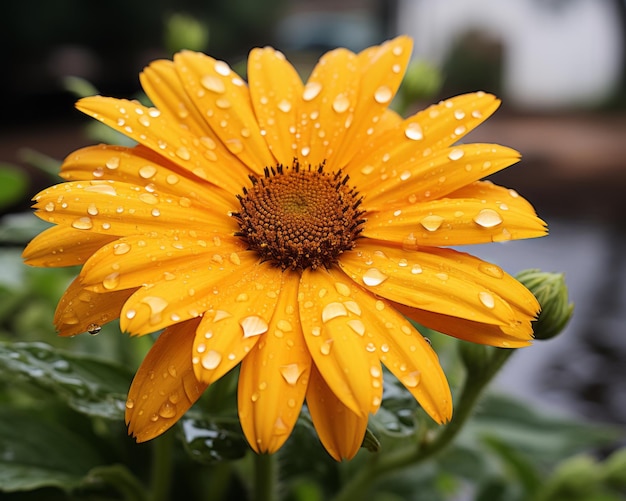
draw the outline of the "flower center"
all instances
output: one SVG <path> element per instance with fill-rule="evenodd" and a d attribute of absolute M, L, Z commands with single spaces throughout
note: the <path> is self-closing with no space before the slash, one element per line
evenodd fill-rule
<path fill-rule="evenodd" d="M 237 219 L 241 230 L 235 234 L 246 240 L 251 250 L 255 251 L 265 260 L 270 260 L 283 269 L 327 268 L 336 262 L 342 252 L 352 249 L 365 221 L 361 217 L 364 211 L 358 210 L 362 200 L 354 189 L 347 185 L 348 176 L 343 176 L 341 172 L 333 173 L 324 172 L 322 164 L 316 168 L 303 169 L 296 159 L 291 168 L 280 165 L 265 169 L 265 177 L 250 176 L 252 187 L 243 189 L 243 195 L 238 195 L 242 210 L 231 215 Z"/>

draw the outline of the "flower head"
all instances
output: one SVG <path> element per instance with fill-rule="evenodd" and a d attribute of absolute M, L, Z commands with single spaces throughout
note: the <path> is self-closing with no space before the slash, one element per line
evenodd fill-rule
<path fill-rule="evenodd" d="M 323 55 L 305 84 L 282 54 L 270 48 L 254 49 L 249 56 L 247 84 L 223 62 L 199 53 L 181 52 L 171 61 L 155 61 L 140 74 L 143 87 L 154 107 L 123 99 L 93 97 L 80 100 L 77 108 L 137 141 L 137 147 L 91 146 L 72 153 L 63 163 L 61 175 L 68 181 L 40 192 L 34 200 L 38 216 L 56 225 L 36 237 L 23 253 L 28 264 L 40 266 L 82 265 L 82 270 L 60 301 L 54 320 L 61 335 L 71 336 L 120 317 L 121 329 L 137 336 L 163 330 L 137 372 L 129 393 L 126 415 L 130 430 L 139 441 L 149 440 L 172 426 L 212 383 L 240 364 L 238 399 L 240 421 L 252 449 L 275 452 L 289 436 L 305 400 L 323 445 L 335 459 L 352 458 L 361 444 L 369 416 L 382 404 L 382 364 L 402 382 L 436 422 L 447 422 L 452 412 L 450 389 L 433 349 L 407 318 L 464 340 L 499 346 L 516 347 L 528 345 L 539 306 L 531 292 L 497 266 L 445 247 L 542 236 L 546 225 L 537 218 L 530 204 L 513 191 L 479 180 L 518 161 L 518 152 L 496 144 L 456 144 L 465 135 L 493 113 L 500 101 L 482 91 L 449 99 L 405 119 L 388 109 L 410 58 L 411 40 L 400 37 L 357 54 L 341 48 Z"/>

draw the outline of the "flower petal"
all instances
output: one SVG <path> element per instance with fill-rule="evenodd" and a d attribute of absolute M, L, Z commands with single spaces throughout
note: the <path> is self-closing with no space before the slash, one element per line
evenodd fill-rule
<path fill-rule="evenodd" d="M 349 279 L 337 271 L 328 270 L 307 270 L 302 273 L 300 289 L 300 314 L 304 336 L 310 353 L 320 373 L 339 400 L 353 412 L 364 416 L 377 410 L 380 405 L 382 396 L 382 374 L 376 342 L 377 331 L 369 329 L 361 317 L 363 309 L 361 301 L 366 292 L 355 287 Z"/>
<path fill-rule="evenodd" d="M 437 356 L 431 346 L 411 324 L 388 302 L 367 294 L 361 294 L 360 302 L 363 321 L 367 326 L 368 331 L 375 333 L 377 348 L 383 363 L 398 379 L 418 401 L 424 410 L 438 423 L 443 423 L 449 420 L 452 414 L 452 399 L 448 383 Z"/>
<path fill-rule="evenodd" d="M 298 312 L 294 307 L 297 300 L 299 279 L 297 273 L 286 271 L 275 312 L 263 337 L 242 360 L 238 386 L 238 404 L 239 416 L 245 436 L 253 449 L 259 453 L 274 452 L 279 449 L 289 436 L 300 413 L 308 385 L 311 366 L 311 358 L 303 338 Z"/>
<path fill-rule="evenodd" d="M 445 246 L 474 244 L 540 237 L 546 235 L 546 223 L 537 217 L 532 206 L 515 192 L 486 182 L 478 182 L 452 193 L 448 198 L 392 209 L 392 208 L 366 214 L 367 222 L 362 235 L 371 239 L 385 241 L 389 245 L 401 246 L 406 250 L 414 250 L 424 246 Z"/>
<path fill-rule="evenodd" d="M 126 407 L 126 422 L 129 427 L 129 431 L 140 443 L 149 440 L 163 433 L 177 422 L 188 409 L 197 401 L 208 385 L 197 380 L 194 375 L 190 355 L 195 332 L 200 320 L 194 319 L 168 327 L 162 332 L 144 359 L 134 378 L 129 391 Z"/>
<path fill-rule="evenodd" d="M 158 263 L 159 256 L 164 256 L 177 245 L 164 244 L 162 249 L 158 248 L 158 241 L 150 243 L 149 262 L 141 259 L 141 252 L 118 262 L 119 270 L 115 265 L 116 246 L 112 246 L 113 256 L 105 255 L 99 267 L 94 263 L 90 276 L 85 276 L 84 280 L 94 280 L 94 290 L 114 290 L 142 285 L 140 289 L 131 296 L 122 309 L 121 329 L 135 335 L 141 335 L 156 331 L 174 323 L 196 317 L 213 308 L 217 301 L 221 301 L 221 292 L 226 291 L 243 275 L 242 282 L 249 282 L 255 275 L 258 258 L 254 253 L 231 251 L 237 246 L 221 245 L 206 241 L 206 245 L 185 242 L 166 269 L 153 264 L 152 258 Z M 229 298 L 234 301 L 239 298 L 238 294 Z M 195 255 L 199 247 L 203 250 Z M 137 239 L 137 247 L 142 242 Z M 96 282 L 103 276 L 101 282 Z M 138 283 L 143 278 L 144 282 Z"/>
<path fill-rule="evenodd" d="M 266 261 L 237 274 L 235 283 L 225 283 L 211 296 L 207 298 L 207 310 L 198 328 L 194 341 L 192 353 L 195 374 L 199 380 L 209 384 L 217 380 L 238 364 L 254 347 L 259 340 L 265 338 L 277 305 L 283 278 L 282 271 Z"/>
<path fill-rule="evenodd" d="M 89 331 L 95 327 L 99 327 L 119 318 L 123 304 L 134 291 L 133 289 L 100 294 L 86 289 L 77 278 L 71 283 L 58 303 L 54 317 L 54 323 L 60 336 L 72 336 Z"/>
<path fill-rule="evenodd" d="M 252 101 L 257 120 L 269 149 L 278 163 L 290 165 L 294 158 L 298 156 L 296 133 L 297 128 L 296 124 L 299 119 L 299 101 L 302 94 L 303 85 L 299 75 L 293 67 L 285 58 L 283 54 L 269 47 L 261 49 L 252 49 L 248 59 L 248 76 Z"/>
<path fill-rule="evenodd" d="M 529 322 L 538 309 L 536 301 L 530 292 L 522 286 L 515 286 L 515 279 L 500 277 L 480 265 L 481 261 L 466 254 L 447 249 L 428 248 L 411 252 L 363 240 L 356 250 L 344 253 L 340 261 L 341 268 L 354 280 L 375 294 L 411 307 L 493 325 L 515 326 L 524 321 Z M 509 302 L 509 298 L 516 305 L 524 304 L 524 311 L 516 311 Z"/>
<path fill-rule="evenodd" d="M 407 157 L 396 156 L 387 165 L 379 168 L 380 176 L 371 176 L 369 182 L 359 187 L 367 196 L 368 209 L 373 210 L 385 209 L 391 205 L 402 207 L 422 202 L 428 202 L 448 195 L 456 190 L 503 169 L 519 161 L 520 156 L 518 152 L 509 148 L 493 144 L 470 144 L 438 150 L 434 153 L 424 156 L 414 151 L 406 150 Z"/>
<path fill-rule="evenodd" d="M 514 326 L 500 326 L 476 322 L 433 312 L 409 307 L 399 303 L 393 303 L 394 307 L 405 316 L 424 326 L 439 332 L 470 342 L 505 348 L 518 348 L 530 346 L 533 335 L 533 330 L 530 322 L 521 322 Z"/>
<path fill-rule="evenodd" d="M 197 137 L 185 126 L 180 124 L 177 117 L 164 114 L 155 108 L 148 108 L 134 101 L 96 96 L 79 100 L 76 106 L 79 110 L 115 129 L 167 159 L 175 163 L 198 177 L 208 180 L 215 178 L 215 183 L 220 186 L 227 186 L 227 175 L 232 176 L 239 187 L 248 173 L 232 155 L 226 156 L 223 148 L 218 148 L 217 142 L 206 136 Z"/>
<path fill-rule="evenodd" d="M 189 198 L 170 195 L 161 196 L 156 190 L 116 181 L 97 181 L 69 182 L 53 186 L 39 193 L 35 198 L 36 215 L 42 219 L 54 223 L 70 226 L 75 229 L 95 233 L 120 236 L 156 232 L 160 235 L 180 233 L 185 230 L 193 231 L 200 226 L 232 234 L 238 226 L 228 215 L 193 201 Z"/>
<path fill-rule="evenodd" d="M 412 157 L 424 157 L 448 147 L 463 137 L 494 113 L 500 103 L 494 96 L 483 92 L 477 92 L 448 99 L 419 112 L 400 123 L 394 128 L 374 134 L 370 140 L 362 144 L 352 163 L 356 168 L 347 171 L 359 189 L 369 188 L 376 185 L 385 174 L 389 175 L 394 165 L 405 162 Z"/>
<path fill-rule="evenodd" d="M 226 170 L 218 169 L 211 171 L 210 181 L 205 170 L 198 170 L 194 173 L 188 171 L 160 156 L 142 145 L 131 148 L 107 145 L 96 145 L 77 150 L 66 158 L 62 166 L 60 175 L 66 180 L 97 180 L 104 179 L 144 186 L 151 190 L 157 189 L 160 193 L 169 193 L 201 202 L 214 209 L 226 213 L 234 208 L 236 201 L 233 193 L 237 193 L 242 186 L 234 175 Z M 241 183 L 248 182 L 241 177 Z M 215 189 L 217 185 L 225 190 Z"/>
<path fill-rule="evenodd" d="M 329 387 L 325 380 L 319 373 L 314 365 L 311 372 L 311 378 L 306 397 L 308 409 L 319 437 L 324 447 L 333 458 L 338 461 L 351 459 L 355 456 L 362 444 L 368 421 L 368 416 L 354 413 L 339 400 L 333 389 Z"/>
<path fill-rule="evenodd" d="M 195 280 L 210 283 L 229 277 L 233 272 L 240 272 L 242 257 L 250 265 L 258 260 L 253 254 L 246 252 L 246 246 L 239 238 L 226 236 L 222 237 L 206 234 L 201 238 L 179 237 L 175 239 L 154 237 L 147 235 L 132 236 L 119 239 L 102 247 L 86 262 L 81 272 L 81 284 L 96 292 L 107 292 L 138 287 L 152 287 L 161 283 L 169 283 L 168 287 L 172 292 L 178 287 L 183 287 L 185 291 L 198 285 Z"/>
<path fill-rule="evenodd" d="M 26 264 L 31 266 L 54 267 L 63 267 L 83 264 L 97 250 L 117 238 L 112 235 L 105 235 L 77 230 L 73 228 L 64 226 L 53 226 L 34 237 L 24 250 L 22 256 Z"/>
<path fill-rule="evenodd" d="M 187 93 L 212 130 L 231 153 L 247 166 L 251 172 L 261 174 L 264 167 L 274 165 L 274 160 L 263 138 L 251 104 L 249 91 L 245 83 L 227 64 L 200 53 L 184 51 L 175 56 L 174 60 L 178 74 Z"/>

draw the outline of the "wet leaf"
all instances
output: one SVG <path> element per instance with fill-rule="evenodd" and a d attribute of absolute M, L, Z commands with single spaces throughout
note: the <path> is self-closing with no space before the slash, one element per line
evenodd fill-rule
<path fill-rule="evenodd" d="M 23 381 L 50 392 L 65 402 L 72 408 L 82 414 L 116 420 L 123 419 L 127 391 L 133 374 L 124 367 L 88 355 L 71 353 L 56 349 L 44 343 L 0 343 L 0 378 L 8 382 Z"/>
<path fill-rule="evenodd" d="M 222 461 L 240 459 L 250 450 L 243 436 L 239 423 L 236 419 L 229 420 L 225 419 L 208 419 L 185 417 L 179 421 L 181 432 L 181 438 L 186 451 L 192 459 L 205 464 L 210 464 Z"/>
<path fill-rule="evenodd" d="M 42 418 L 40 414 L 3 407 L 0 410 L 0 490 L 7 492 L 38 489 L 44 487 L 58 487 L 65 490 L 70 490 L 80 484 L 83 477 L 90 469 L 103 462 L 96 448 L 82 437 L 56 423 Z"/>

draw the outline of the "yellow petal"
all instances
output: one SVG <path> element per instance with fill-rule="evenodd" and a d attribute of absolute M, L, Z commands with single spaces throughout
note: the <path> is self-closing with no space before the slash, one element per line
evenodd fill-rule
<path fill-rule="evenodd" d="M 186 91 L 212 131 L 217 135 L 228 150 L 249 168 L 251 172 L 261 174 L 264 167 L 274 165 L 274 160 L 263 138 L 251 104 L 248 88 L 244 81 L 222 61 L 218 61 L 204 54 L 186 51 L 176 54 L 174 60 L 178 74 Z"/>
<path fill-rule="evenodd" d="M 384 130 L 380 133 L 375 133 L 369 141 L 363 143 L 357 154 L 346 171 L 359 188 L 374 186 L 380 181 L 381 176 L 388 175 L 396 164 L 405 161 L 413 156 L 415 160 L 447 147 L 459 140 L 485 120 L 498 108 L 500 102 L 493 95 L 478 92 L 459 96 L 443 101 L 409 117 L 392 129 Z"/>
<path fill-rule="evenodd" d="M 401 246 L 408 251 L 427 246 L 445 246 L 475 244 L 540 237 L 546 234 L 546 223 L 537 217 L 532 206 L 515 192 L 486 182 L 477 182 L 465 188 L 452 193 L 446 198 L 418 204 L 366 213 L 367 222 L 362 235 L 372 239 L 384 241 L 389 245 Z"/>
<path fill-rule="evenodd" d="M 369 327 L 362 317 L 364 307 L 360 302 L 367 293 L 359 289 L 341 273 L 324 270 L 311 271 L 307 269 L 302 274 L 299 303 L 302 328 L 309 351 L 320 373 L 338 399 L 354 413 L 366 416 L 371 412 L 375 412 L 380 405 L 382 396 L 382 373 L 380 363 L 380 355 L 377 351 L 377 331 Z"/>
<path fill-rule="evenodd" d="M 379 176 L 373 175 L 369 177 L 368 182 L 358 187 L 367 195 L 367 206 L 369 210 L 381 210 L 393 205 L 399 208 L 422 202 L 428 202 L 445 196 L 471 183 L 501 170 L 517 162 L 521 155 L 516 151 L 502 146 L 491 144 L 469 144 L 439 150 L 424 157 L 418 151 L 405 150 L 406 156 L 397 155 L 385 165 L 378 165 Z"/>
<path fill-rule="evenodd" d="M 469 255 L 445 249 L 426 248 L 421 251 L 406 251 L 371 242 L 363 239 L 355 250 L 343 253 L 339 265 L 352 279 L 375 294 L 411 307 L 489 324 L 503 326 L 516 325 L 520 320 L 524 320 L 505 298 L 511 297 L 517 302 L 525 302 L 534 304 L 533 314 L 538 310 L 533 296 L 525 288 L 516 287 L 512 292 L 506 287 L 515 281 L 495 277 L 481 270 L 479 261 Z"/>
<path fill-rule="evenodd" d="M 303 87 L 302 81 L 294 68 L 285 58 L 283 54 L 271 48 L 267 47 L 262 49 L 252 49 L 248 59 L 248 75 L 252 102 L 258 123 L 269 148 L 277 162 L 286 165 L 290 165 L 295 157 L 302 153 L 297 151 L 297 122 L 300 118 L 299 111 L 299 102 Z"/>
<path fill-rule="evenodd" d="M 81 99 L 76 105 L 79 110 L 93 117 L 150 149 L 166 159 L 175 163 L 200 178 L 209 180 L 217 176 L 219 180 L 215 183 L 225 182 L 225 173 L 235 177 L 238 184 L 246 177 L 247 173 L 241 163 L 232 156 L 218 155 L 225 150 L 217 148 L 216 142 L 209 137 L 198 137 L 190 131 L 175 118 L 154 108 L 148 108 L 134 101 L 96 96 Z"/>
<path fill-rule="evenodd" d="M 368 416 L 354 413 L 339 400 L 333 389 L 330 388 L 314 366 L 313 367 L 306 397 L 308 408 L 318 435 L 324 447 L 333 458 L 338 461 L 352 459 L 358 451 L 362 443 L 368 423 Z"/>
<path fill-rule="evenodd" d="M 55 226 L 45 230 L 35 237 L 31 241 L 24 250 L 22 256 L 26 264 L 31 266 L 52 267 L 63 267 L 83 264 L 95 251 L 117 238 L 112 236 L 77 230 L 67 226 Z"/>
<path fill-rule="evenodd" d="M 177 422 L 188 409 L 196 402 L 208 385 L 199 381 L 195 378 L 191 362 L 191 349 L 199 319 L 195 319 L 166 328 L 160 335 L 144 359 L 131 384 L 126 405 L 126 422 L 129 427 L 129 431 L 140 443 L 149 440 L 163 433 Z"/>
<path fill-rule="evenodd" d="M 234 247 L 224 245 L 224 249 L 217 245 L 207 242 L 207 248 L 203 247 L 204 252 L 193 256 L 193 248 L 191 254 L 183 250 L 177 255 L 181 259 L 171 262 L 172 267 L 162 269 L 145 260 L 140 252 L 119 263 L 121 272 L 107 267 L 103 273 L 110 273 L 104 276 L 101 283 L 102 288 L 112 290 L 134 284 L 143 277 L 152 282 L 143 282 L 141 288 L 131 296 L 124 306 L 121 317 L 121 329 L 137 336 L 150 333 L 175 323 L 202 315 L 205 311 L 215 308 L 215 304 L 228 300 L 235 301 L 239 294 L 224 299 L 221 292 L 228 291 L 232 284 L 241 278 L 241 282 L 253 286 L 250 282 L 258 274 L 256 264 L 259 258 L 252 252 L 229 252 Z M 164 249 L 163 254 L 167 253 L 170 246 Z M 152 267 L 157 269 L 153 272 L 147 270 Z M 100 273 L 97 269 L 92 273 Z M 98 290 L 100 286 L 92 286 Z"/>
<path fill-rule="evenodd" d="M 281 270 L 266 262 L 257 265 L 239 273 L 236 277 L 234 283 L 221 285 L 212 296 L 207 297 L 208 307 L 197 331 L 193 346 L 192 354 L 195 374 L 199 380 L 209 384 L 221 377 L 234 367 L 253 349 L 257 342 L 261 342 L 268 334 L 269 324 L 274 314 L 282 284 L 283 275 Z"/>
<path fill-rule="evenodd" d="M 107 145 L 98 145 L 77 150 L 66 158 L 62 166 L 60 175 L 66 180 L 111 180 L 148 187 L 152 190 L 156 189 L 161 193 L 170 193 L 177 196 L 199 201 L 216 210 L 226 213 L 233 208 L 236 202 L 233 193 L 238 193 L 241 188 L 248 180 L 225 169 L 216 169 L 212 171 L 209 180 L 204 169 L 198 170 L 197 174 L 188 171 L 160 156 L 142 145 L 131 148 Z M 225 189 L 214 189 L 220 187 Z"/>
<path fill-rule="evenodd" d="M 360 293 L 359 303 L 362 307 L 362 318 L 369 332 L 373 333 L 376 345 L 377 353 L 383 363 L 399 380 L 418 401 L 424 410 L 439 424 L 448 421 L 452 414 L 452 399 L 448 383 L 437 356 L 430 345 L 410 323 L 388 302 L 367 293 Z"/>
<path fill-rule="evenodd" d="M 296 273 L 286 271 L 275 312 L 270 321 L 267 332 L 242 361 L 238 386 L 238 412 L 244 433 L 251 447 L 259 453 L 274 452 L 279 449 L 289 436 L 300 413 L 309 381 L 311 366 L 311 358 L 303 338 L 298 312 L 294 305 L 297 300 L 299 278 Z"/>
<path fill-rule="evenodd" d="M 70 226 L 75 229 L 95 233 L 120 236 L 155 232 L 160 235 L 171 235 L 185 230 L 192 231 L 199 227 L 231 233 L 237 228 L 236 223 L 228 215 L 193 201 L 189 198 L 166 195 L 162 196 L 154 189 L 113 181 L 76 181 L 53 186 L 39 193 L 35 198 L 36 215 L 42 219 L 54 223 Z"/>
<path fill-rule="evenodd" d="M 424 326 L 439 332 L 470 342 L 505 348 L 518 348 L 530 346 L 533 334 L 533 330 L 529 321 L 522 321 L 518 324 L 509 326 L 500 326 L 476 322 L 464 319 L 409 307 L 399 303 L 393 303 L 395 308 L 405 316 Z"/>
<path fill-rule="evenodd" d="M 59 302 L 54 315 L 54 323 L 60 336 L 71 336 L 93 330 L 119 318 L 123 304 L 134 291 L 133 289 L 100 294 L 86 289 L 77 278 L 70 285 Z"/>
<path fill-rule="evenodd" d="M 185 296 L 187 290 L 198 285 L 195 281 L 213 283 L 241 270 L 241 257 L 238 253 L 243 253 L 244 264 L 256 262 L 257 258 L 251 253 L 247 253 L 245 242 L 235 237 L 223 236 L 223 237 L 204 234 L 202 238 L 179 237 L 175 239 L 167 238 L 155 238 L 148 235 L 133 236 L 119 239 L 102 247 L 88 260 L 81 271 L 81 283 L 92 291 L 105 292 L 143 286 L 152 288 L 156 284 L 164 283 L 172 291 L 183 286 Z"/>

